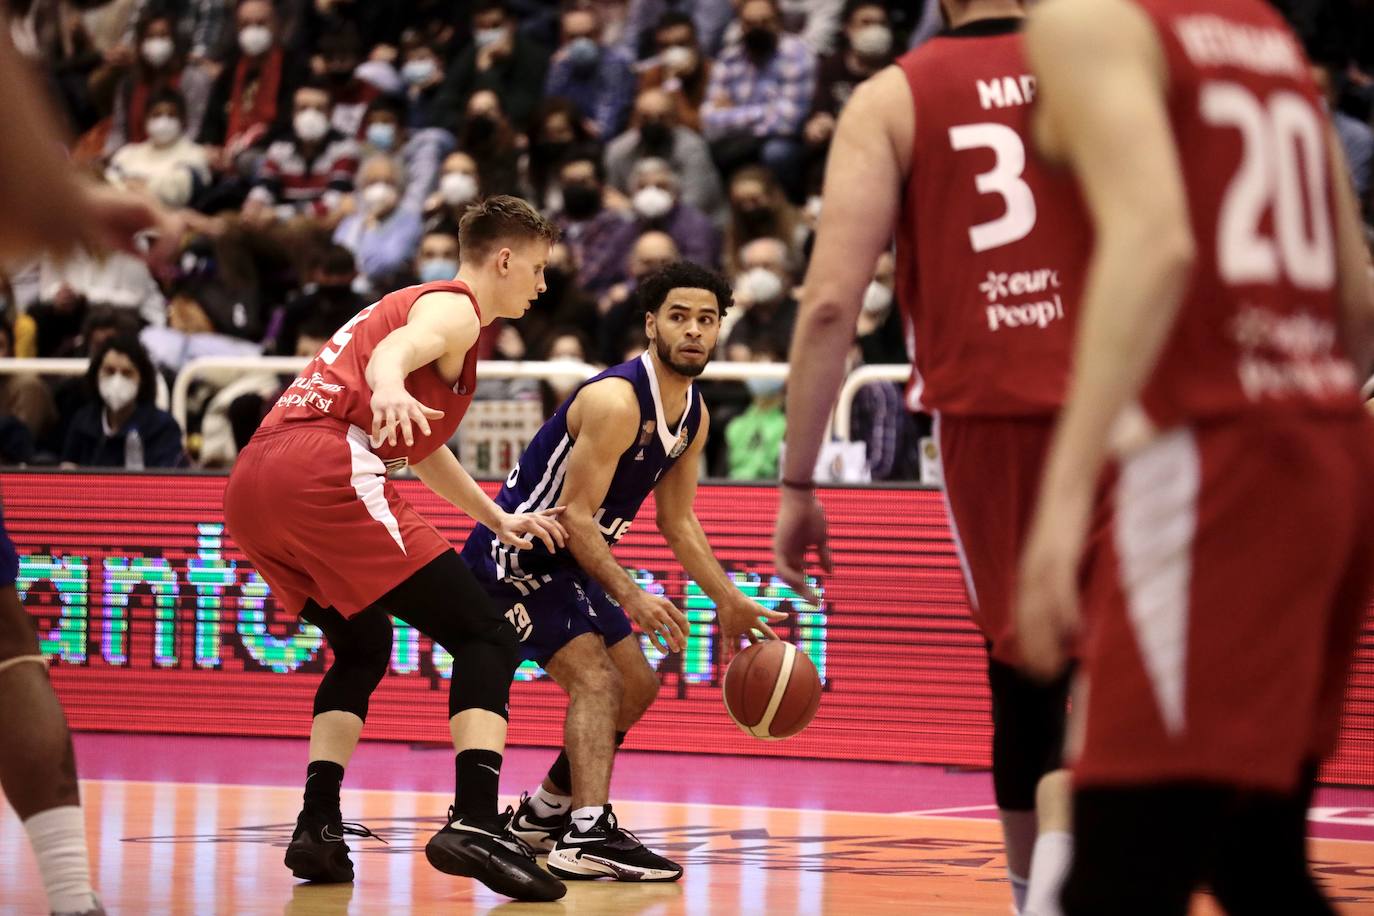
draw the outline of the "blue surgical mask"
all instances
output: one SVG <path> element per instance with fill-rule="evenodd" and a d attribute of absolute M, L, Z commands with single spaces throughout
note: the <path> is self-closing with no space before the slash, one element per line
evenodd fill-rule
<path fill-rule="evenodd" d="M 600 55 L 600 47 L 593 39 L 584 36 L 575 39 L 570 42 L 567 48 L 567 56 L 570 63 L 575 69 L 586 70 L 595 67 Z"/>
<path fill-rule="evenodd" d="M 416 85 L 427 81 L 434 76 L 437 69 L 436 62 L 430 58 L 418 58 L 406 62 L 401 69 L 402 78 L 410 85 Z"/>
<path fill-rule="evenodd" d="M 447 258 L 431 258 L 421 262 L 419 275 L 421 282 L 451 281 L 456 275 L 459 268 L 458 262 Z"/>
<path fill-rule="evenodd" d="M 784 384 L 782 379 L 747 378 L 744 381 L 752 396 L 757 399 L 771 397 L 782 391 Z"/>
<path fill-rule="evenodd" d="M 395 147 L 397 133 L 396 125 L 388 122 L 374 122 L 368 125 L 366 132 L 366 140 L 371 146 L 384 151 L 390 151 Z"/>

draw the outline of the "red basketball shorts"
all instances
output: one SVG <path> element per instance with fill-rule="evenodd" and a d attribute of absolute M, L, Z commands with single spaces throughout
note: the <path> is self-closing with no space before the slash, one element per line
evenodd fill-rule
<path fill-rule="evenodd" d="M 226 529 L 289 612 L 298 614 L 308 598 L 347 617 L 362 611 L 452 546 L 400 496 L 386 476 L 383 462 L 370 450 L 363 430 L 334 423 L 286 423 L 259 431 L 238 457 L 225 492 Z"/>
<path fill-rule="evenodd" d="M 1114 485 L 1104 496 L 1111 508 L 1104 533 L 1090 545 L 1084 585 L 1084 699 L 1074 710 L 1085 730 L 1075 775 L 1078 785 L 1101 786 L 1197 780 L 1284 792 L 1295 787 L 1302 765 L 1331 753 L 1338 734 L 1345 687 L 1374 569 L 1374 425 L 1364 415 L 1328 418 L 1281 416 L 1216 421 L 1171 431 L 1119 460 Z"/>
<path fill-rule="evenodd" d="M 989 642 L 994 659 L 1013 666 L 1019 662 L 1013 623 L 1014 586 L 1025 535 L 1034 511 L 1044 463 L 1054 423 L 1053 417 L 985 418 L 938 415 L 934 426 L 943 469 L 946 506 L 975 623 Z"/>

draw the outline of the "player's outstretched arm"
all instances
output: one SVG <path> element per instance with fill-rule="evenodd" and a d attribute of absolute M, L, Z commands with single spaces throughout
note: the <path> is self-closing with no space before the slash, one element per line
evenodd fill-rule
<path fill-rule="evenodd" d="M 1365 243 L 1356 196 L 1347 176 L 1351 174 L 1340 142 L 1333 127 L 1327 131 L 1327 143 L 1336 229 L 1338 279 L 1340 304 L 1345 343 L 1361 380 L 1374 372 L 1374 267 L 1371 263 L 1369 249 Z"/>
<path fill-rule="evenodd" d="M 700 429 L 683 456 L 661 479 L 655 487 L 656 519 L 659 530 L 684 569 L 713 601 L 728 656 L 737 648 L 741 637 L 754 641 L 756 629 L 768 638 L 777 638 L 768 625 L 786 619 L 786 613 L 768 610 L 745 596 L 731 581 L 714 554 L 694 510 L 694 503 L 702 452 L 709 433 L 709 416 L 703 406 Z"/>
<path fill-rule="evenodd" d="M 1027 48 L 1037 78 L 1043 140 L 1077 173 L 1097 235 L 1082 300 L 1070 392 L 1054 437 L 1021 569 L 1018 608 L 1019 637 L 1029 669 L 1048 677 L 1064 663 L 1064 642 L 1077 625 L 1077 569 L 1084 542 L 1095 484 L 1106 456 L 1111 429 L 1135 399 L 1158 358 L 1181 303 L 1195 255 L 1184 182 L 1164 99 L 1165 63 L 1151 25 L 1141 10 L 1122 0 L 1058 0 L 1035 9 L 1027 29 Z"/>
<path fill-rule="evenodd" d="M 477 342 L 481 323 L 468 297 L 457 293 L 433 292 L 420 297 L 412 307 L 406 324 L 387 335 L 375 348 L 364 373 L 372 393 L 373 426 L 371 432 L 374 447 L 384 442 L 395 446 L 398 436 L 408 446 L 413 444 L 413 426 L 427 436 L 430 432 L 428 420 L 441 418 L 444 413 L 421 404 L 405 390 L 405 379 L 411 372 L 437 360 L 460 363 L 468 350 Z"/>
<path fill-rule="evenodd" d="M 574 438 L 562 491 L 565 510 L 562 520 L 568 534 L 568 546 L 575 559 L 661 648 L 679 651 L 686 645 L 687 625 L 685 615 L 665 598 L 649 595 L 637 586 L 614 557 L 602 534 L 595 516 L 606 497 L 621 455 L 632 445 L 639 432 L 640 410 L 631 385 L 622 379 L 606 379 L 582 388 L 568 412 L 569 432 Z"/>
<path fill-rule="evenodd" d="M 788 378 L 786 440 L 782 479 L 804 485 L 783 487 L 774 542 L 775 564 L 780 576 L 796 591 L 813 601 L 819 600 L 806 581 L 807 554 L 815 547 L 824 570 L 829 571 L 829 557 L 825 542 L 825 519 L 808 487 L 854 336 L 864 288 L 869 284 L 879 255 L 890 245 L 905 174 L 909 168 L 916 118 L 907 79 L 897 67 L 890 67 L 859 86 L 841 113 L 828 162 L 816 243 L 806 278 L 789 355 L 790 364 L 797 369 Z"/>
<path fill-rule="evenodd" d="M 435 493 L 457 507 L 474 520 L 492 530 L 502 542 L 523 549 L 533 546 L 532 538 L 538 537 L 550 551 L 563 547 L 566 542 L 566 532 L 558 520 L 563 510 L 559 507 L 535 513 L 507 514 L 486 494 L 447 447 L 441 446 L 425 459 L 412 465 L 416 475 Z"/>

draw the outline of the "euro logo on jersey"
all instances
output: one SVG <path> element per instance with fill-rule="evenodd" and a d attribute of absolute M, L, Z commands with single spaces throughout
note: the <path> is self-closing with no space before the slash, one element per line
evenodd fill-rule
<path fill-rule="evenodd" d="M 637 444 L 641 449 L 649 444 L 652 439 L 656 428 L 656 424 L 654 420 L 647 420 L 642 425 L 640 436 Z"/>
<path fill-rule="evenodd" d="M 668 457 L 674 459 L 680 456 L 686 449 L 688 445 L 688 434 L 686 429 L 683 429 L 679 436 L 677 441 L 670 452 Z"/>

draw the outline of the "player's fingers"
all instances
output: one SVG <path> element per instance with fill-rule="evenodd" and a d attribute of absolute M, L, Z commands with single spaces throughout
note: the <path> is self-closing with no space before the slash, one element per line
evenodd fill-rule
<path fill-rule="evenodd" d="M 429 436 L 431 433 L 431 428 L 425 414 L 425 408 L 421 405 L 417 404 L 410 409 L 410 417 L 418 428 L 423 436 Z"/>
<path fill-rule="evenodd" d="M 769 625 L 760 619 L 755 624 L 755 629 L 763 636 L 768 639 L 779 639 Z M 749 634 L 751 642 L 756 641 L 752 632 Z"/>
<path fill-rule="evenodd" d="M 555 519 L 541 515 L 536 517 L 541 527 L 548 531 L 560 548 L 566 545 L 567 532 L 563 525 Z"/>
<path fill-rule="evenodd" d="M 817 550 L 821 569 L 828 575 L 833 573 L 833 567 L 830 549 L 827 541 L 824 540 L 819 543 Z"/>
<path fill-rule="evenodd" d="M 543 510 L 538 514 L 548 517 L 555 517 L 564 513 L 566 506 L 557 506 L 549 509 Z"/>
<path fill-rule="evenodd" d="M 764 615 L 769 622 L 775 623 L 786 619 L 789 615 L 785 612 L 773 610 L 765 610 Z"/>
<path fill-rule="evenodd" d="M 822 602 L 820 595 L 812 586 L 808 577 L 802 571 L 795 571 L 795 580 L 783 576 L 784 580 L 810 605 L 819 606 Z"/>
<path fill-rule="evenodd" d="M 554 538 L 537 517 L 531 517 L 527 520 L 529 525 L 528 534 L 535 536 L 542 542 L 551 553 L 557 549 Z"/>
<path fill-rule="evenodd" d="M 432 408 L 422 404 L 420 404 L 419 409 L 426 418 L 431 419 L 438 419 L 444 417 L 444 411 Z"/>
<path fill-rule="evenodd" d="M 533 541 L 528 537 L 524 537 L 517 535 L 509 535 L 505 542 L 520 549 L 530 549 L 533 545 Z"/>
<path fill-rule="evenodd" d="M 395 409 L 389 406 L 386 410 L 386 421 L 384 427 L 384 439 L 390 445 L 395 446 L 397 441 L 396 436 L 396 428 L 397 418 Z"/>

